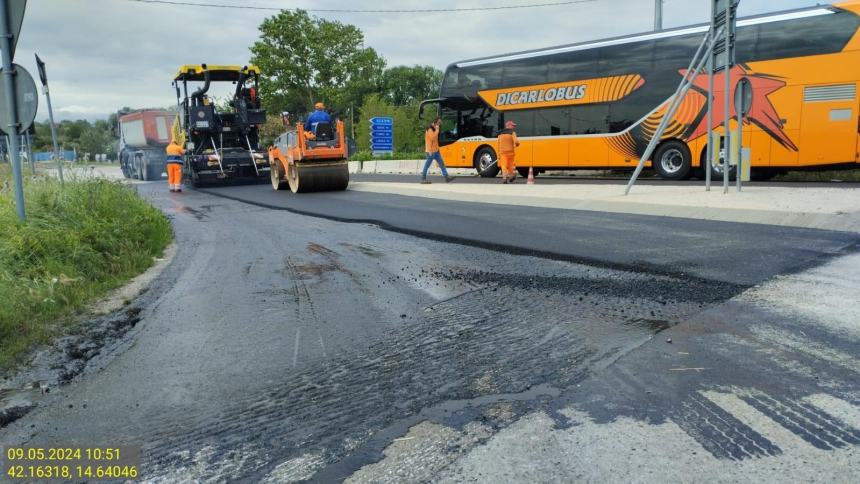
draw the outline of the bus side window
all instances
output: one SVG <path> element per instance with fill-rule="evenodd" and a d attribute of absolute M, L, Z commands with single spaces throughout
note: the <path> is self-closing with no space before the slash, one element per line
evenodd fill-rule
<path fill-rule="evenodd" d="M 547 83 L 548 62 L 543 58 L 537 57 L 510 61 L 504 64 L 502 80 L 504 85 L 513 87 L 522 86 L 529 86 Z"/>
<path fill-rule="evenodd" d="M 535 135 L 540 136 L 552 136 L 567 135 L 571 134 L 571 107 L 559 107 L 536 110 L 535 115 Z"/>
<path fill-rule="evenodd" d="M 607 133 L 609 129 L 609 105 L 582 105 L 572 107 L 571 112 L 571 132 L 576 135 L 589 134 L 596 134 Z"/>
<path fill-rule="evenodd" d="M 518 136 L 535 136 L 534 122 L 535 114 L 534 110 L 527 110 L 523 111 L 512 111 L 505 113 L 505 121 L 513 121 L 517 124 L 517 128 L 515 130 Z"/>
<path fill-rule="evenodd" d="M 550 83 L 593 78 L 597 77 L 597 49 L 593 50 L 570 52 L 552 56 L 549 64 L 548 79 Z"/>

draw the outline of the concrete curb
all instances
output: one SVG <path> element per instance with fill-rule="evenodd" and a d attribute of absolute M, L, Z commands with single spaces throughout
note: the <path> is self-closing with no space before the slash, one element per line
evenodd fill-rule
<path fill-rule="evenodd" d="M 860 211 L 828 213 L 800 210 L 794 211 L 731 207 L 685 205 L 682 196 L 676 204 L 660 204 L 641 199 L 613 199 L 541 196 L 530 195 L 524 192 L 535 187 L 508 187 L 518 191 L 505 193 L 472 191 L 476 187 L 435 186 L 429 187 L 402 183 L 362 182 L 350 184 L 350 190 L 468 202 L 526 206 L 542 208 L 577 210 L 657 216 L 796 227 L 859 233 L 860 229 Z M 478 186 L 480 190 L 488 190 L 494 187 Z"/>
<path fill-rule="evenodd" d="M 414 175 L 418 176 L 423 168 L 424 160 L 378 160 L 365 162 L 349 161 L 349 173 L 380 174 Z M 476 175 L 475 170 L 470 168 L 448 168 L 449 173 L 453 175 L 464 176 Z M 441 172 L 435 162 L 431 167 L 428 173 L 429 175 L 440 176 Z"/>

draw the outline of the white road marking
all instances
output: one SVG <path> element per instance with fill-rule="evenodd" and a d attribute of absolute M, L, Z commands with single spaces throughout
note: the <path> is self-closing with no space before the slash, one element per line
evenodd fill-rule
<path fill-rule="evenodd" d="M 323 337 L 319 328 L 317 328 L 317 329 L 319 340 L 320 345 L 322 350 L 323 356 L 327 358 L 327 354 L 323 339 Z"/>
<path fill-rule="evenodd" d="M 796 333 L 782 330 L 776 327 L 768 325 L 754 325 L 750 329 L 758 338 L 771 344 L 792 350 L 796 352 L 803 353 L 860 374 L 860 363 L 855 356 L 838 350 L 805 337 L 805 335 L 801 330 Z"/>
<path fill-rule="evenodd" d="M 297 366 L 299 346 L 300 344 L 300 328 L 297 328 L 296 333 L 294 349 L 293 361 L 292 365 L 294 369 Z"/>
<path fill-rule="evenodd" d="M 816 394 L 805 398 L 804 400 L 819 408 L 828 414 L 857 429 L 860 429 L 860 409 L 850 403 L 838 398 L 825 394 Z"/>
<path fill-rule="evenodd" d="M 791 432 L 744 401 L 735 394 L 710 391 L 702 392 L 705 397 L 766 438 L 785 452 L 791 452 L 799 455 L 814 451 L 813 447 Z"/>

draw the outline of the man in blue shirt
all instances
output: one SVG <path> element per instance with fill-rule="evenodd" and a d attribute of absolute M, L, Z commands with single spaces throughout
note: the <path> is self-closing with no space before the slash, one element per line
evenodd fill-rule
<path fill-rule="evenodd" d="M 315 105 L 315 111 L 309 115 L 304 126 L 304 131 L 316 133 L 316 125 L 319 123 L 331 123 L 331 116 L 325 112 L 325 107 L 323 103 L 317 102 Z"/>

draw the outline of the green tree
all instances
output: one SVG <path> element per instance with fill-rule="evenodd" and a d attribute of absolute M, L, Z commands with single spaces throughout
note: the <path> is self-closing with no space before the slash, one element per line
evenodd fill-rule
<path fill-rule="evenodd" d="M 83 153 L 88 153 L 92 155 L 112 152 L 111 151 L 113 139 L 108 121 L 100 120 L 91 125 L 87 122 L 87 126 L 83 129 L 79 138 L 78 137 L 76 148 Z"/>
<path fill-rule="evenodd" d="M 356 123 L 356 141 L 358 150 L 370 150 L 370 119 L 377 116 L 389 116 L 393 118 L 393 134 L 395 151 L 404 152 L 422 152 L 424 148 L 424 131 L 432 120 L 434 114 L 426 110 L 423 118 L 418 118 L 418 104 L 412 104 L 401 106 L 394 105 L 386 100 L 380 94 L 373 94 L 368 96 L 360 111 L 360 117 Z"/>
<path fill-rule="evenodd" d="M 395 105 L 404 105 L 417 103 L 425 99 L 438 97 L 443 72 L 433 67 L 416 65 L 414 66 L 396 66 L 385 70 L 382 77 L 382 93 L 386 101 Z"/>
<path fill-rule="evenodd" d="M 361 105 L 366 95 L 379 89 L 385 62 L 374 49 L 364 46 L 364 36 L 360 29 L 354 26 L 310 16 L 307 12 L 301 10 L 289 11 L 285 10 L 272 17 L 265 19 L 259 27 L 261 35 L 251 48 L 252 56 L 251 61 L 262 69 L 260 92 L 265 108 L 272 112 L 287 110 L 296 113 L 306 113 L 316 102 L 321 101 L 344 114 L 351 105 Z"/>

